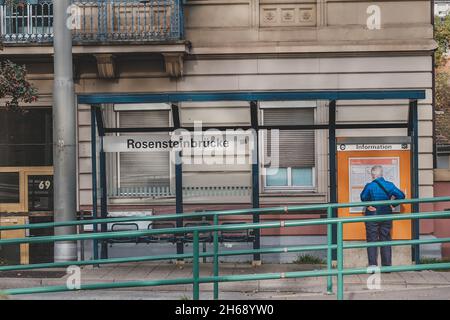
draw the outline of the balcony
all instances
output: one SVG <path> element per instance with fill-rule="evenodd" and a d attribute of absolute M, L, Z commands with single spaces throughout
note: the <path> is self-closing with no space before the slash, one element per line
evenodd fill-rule
<path fill-rule="evenodd" d="M 181 0 L 149 0 L 145 1 L 131 0 L 101 0 L 93 1 L 73 0 L 70 10 L 70 17 L 67 25 L 72 29 L 74 44 L 101 44 L 171 42 L 181 40 L 183 36 L 183 13 Z M 0 29 L 1 40 L 6 44 L 44 44 L 53 42 L 53 6 L 52 1 L 31 0 L 25 1 L 20 0 L 14 4 L 10 4 L 6 1 L 0 1 Z"/>

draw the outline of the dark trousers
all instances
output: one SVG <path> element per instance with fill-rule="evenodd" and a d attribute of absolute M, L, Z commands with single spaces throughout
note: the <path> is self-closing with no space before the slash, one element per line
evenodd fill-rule
<path fill-rule="evenodd" d="M 385 221 L 381 222 L 365 222 L 366 230 L 366 234 L 367 242 L 391 241 L 391 237 L 392 221 Z M 380 247 L 381 257 L 382 266 L 392 266 L 392 261 L 391 257 L 392 255 L 390 246 L 384 246 Z M 368 247 L 367 250 L 368 255 L 369 265 L 378 265 L 378 247 Z"/>

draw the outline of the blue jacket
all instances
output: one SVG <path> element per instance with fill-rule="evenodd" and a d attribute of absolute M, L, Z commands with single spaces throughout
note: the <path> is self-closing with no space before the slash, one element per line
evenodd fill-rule
<path fill-rule="evenodd" d="M 389 195 L 389 197 L 383 190 L 375 181 L 373 181 L 367 184 L 361 193 L 360 196 L 362 202 L 369 201 L 374 201 L 391 200 L 392 197 L 397 200 L 405 199 L 405 194 L 395 186 L 392 182 L 387 181 L 382 177 L 375 179 L 385 188 Z M 389 206 L 376 206 L 377 212 L 371 212 L 366 209 L 366 215 L 381 214 L 387 214 L 392 213 L 392 208 Z"/>

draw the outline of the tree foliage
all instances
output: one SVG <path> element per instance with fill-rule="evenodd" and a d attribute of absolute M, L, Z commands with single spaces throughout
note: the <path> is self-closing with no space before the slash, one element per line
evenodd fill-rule
<path fill-rule="evenodd" d="M 450 142 L 450 77 L 448 65 L 450 42 L 450 16 L 447 16 L 443 19 L 436 17 L 435 22 L 435 39 L 438 45 L 435 57 L 435 98 L 436 140 L 437 144 L 449 144 Z"/>
<path fill-rule="evenodd" d="M 450 16 L 446 16 L 445 18 L 436 17 L 435 22 L 435 39 L 438 45 L 436 52 L 436 75 L 435 79 L 436 99 L 436 110 L 443 111 L 450 107 L 450 85 L 449 87 L 450 76 L 446 67 L 448 59 L 448 54 L 450 43 Z"/>
<path fill-rule="evenodd" d="M 435 85 L 436 95 L 435 93 L 436 103 L 436 110 L 441 111 L 447 108 L 450 104 L 450 85 L 449 87 L 450 76 L 448 72 L 441 70 L 437 70 L 436 72 Z"/>
<path fill-rule="evenodd" d="M 21 103 L 30 103 L 37 100 L 37 91 L 33 85 L 26 78 L 27 74 L 25 66 L 18 65 L 8 60 L 0 61 L 0 99 L 5 99 L 5 105 L 8 110 L 18 111 L 22 110 Z M 6 0 L 5 5 L 18 5 L 26 2 L 22 0 Z M 0 43 L 0 50 L 4 49 L 2 43 Z"/>
<path fill-rule="evenodd" d="M 450 15 L 442 19 L 439 17 L 435 17 L 435 39 L 438 45 L 436 52 L 436 67 L 443 66 L 446 62 L 446 58 L 450 43 Z"/>
<path fill-rule="evenodd" d="M 5 104 L 6 108 L 14 111 L 21 110 L 21 103 L 30 103 L 37 100 L 37 92 L 35 88 L 26 78 L 27 73 L 25 67 L 14 63 L 8 60 L 0 62 L 0 98 L 6 99 Z"/>

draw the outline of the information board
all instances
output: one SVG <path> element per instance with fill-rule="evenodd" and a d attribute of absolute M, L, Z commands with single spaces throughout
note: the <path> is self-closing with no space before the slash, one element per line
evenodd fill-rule
<path fill-rule="evenodd" d="M 409 144 L 403 139 L 392 139 L 387 143 L 381 140 L 369 138 L 347 139 L 340 139 L 337 148 L 337 161 L 338 203 L 353 203 L 360 202 L 360 195 L 366 184 L 372 182 L 371 170 L 374 166 L 379 165 L 383 167 L 383 174 L 385 179 L 395 184 L 398 188 L 404 192 L 407 198 L 411 193 L 411 149 Z M 343 237 L 345 241 L 366 241 L 366 229 L 364 223 L 345 223 L 343 229 Z M 391 237 L 396 240 L 411 239 L 411 220 L 401 220 L 393 222 Z M 338 217 L 342 218 L 360 216 L 364 215 L 364 207 L 357 207 L 353 208 L 342 208 L 338 209 Z M 411 205 L 406 204 L 397 207 L 395 212 L 406 214 L 411 212 Z"/>
<path fill-rule="evenodd" d="M 349 188 L 350 202 L 361 202 L 360 195 L 366 184 L 372 182 L 371 170 L 374 166 L 379 165 L 383 167 L 383 175 L 386 180 L 392 182 L 397 186 L 400 186 L 400 167 L 399 169 L 400 159 L 397 157 L 368 157 L 366 158 L 349 158 Z M 364 207 L 355 207 L 350 209 L 350 213 L 361 213 L 364 209 Z M 399 210 L 398 206 L 395 210 Z"/>

